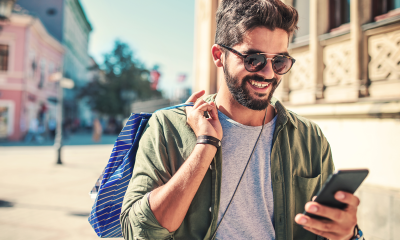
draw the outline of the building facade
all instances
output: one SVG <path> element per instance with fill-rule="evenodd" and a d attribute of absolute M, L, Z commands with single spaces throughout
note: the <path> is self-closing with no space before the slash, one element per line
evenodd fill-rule
<path fill-rule="evenodd" d="M 289 52 L 297 60 L 291 71 L 285 75 L 275 95 L 289 109 L 316 122 L 321 128 L 331 145 L 336 168 L 370 168 L 370 174 L 357 193 L 362 202 L 358 214 L 359 222 L 368 239 L 396 239 L 397 234 L 396 226 L 400 226 L 400 176 L 397 171 L 400 167 L 400 156 L 397 151 L 397 146 L 400 141 L 400 0 L 283 0 L 294 7 L 300 12 L 299 29 L 290 41 Z M 220 0 L 196 0 L 195 57 L 195 91 L 203 89 L 210 93 L 217 92 L 220 82 L 224 81 L 222 70 L 215 67 L 210 52 L 211 47 L 214 43 L 215 24 L 215 15 Z"/>
<path fill-rule="evenodd" d="M 39 19 L 35 18 L 30 15 L 22 13 L 13 13 L 8 22 L 2 25 L 2 29 L 0 33 L 0 139 L 5 140 L 21 140 L 25 135 L 28 130 L 30 122 L 37 119 L 41 125 L 45 125 L 48 119 L 56 119 L 56 114 L 57 92 L 59 88 L 58 84 L 50 81 L 50 75 L 62 69 L 64 49 L 60 42 L 49 34 Z"/>
<path fill-rule="evenodd" d="M 86 16 L 82 6 L 78 0 L 18 0 L 17 4 L 26 9 L 32 14 L 40 19 L 48 30 L 50 34 L 60 41 L 63 45 L 65 49 L 63 71 L 64 77 L 68 78 L 73 80 L 75 84 L 73 89 L 64 89 L 64 120 L 70 121 L 74 120 L 78 120 L 82 126 L 91 125 L 92 117 L 92 112 L 86 100 L 79 100 L 77 96 L 81 88 L 87 84 L 91 79 L 90 67 L 92 66 L 92 60 L 88 54 L 89 38 L 92 27 Z"/>

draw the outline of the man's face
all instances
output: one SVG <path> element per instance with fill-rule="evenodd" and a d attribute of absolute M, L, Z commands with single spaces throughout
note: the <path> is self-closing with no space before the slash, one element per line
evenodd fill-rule
<path fill-rule="evenodd" d="M 266 109 L 276 88 L 279 84 L 282 77 L 283 76 L 275 74 L 272 68 L 271 60 L 268 60 L 267 65 L 261 70 L 257 72 L 249 72 L 245 69 L 242 58 L 230 52 L 224 65 L 225 78 L 229 90 L 235 100 L 242 105 L 253 110 L 261 110 Z M 264 27 L 258 27 L 244 35 L 244 42 L 231 47 L 243 54 L 259 53 L 280 54 L 284 55 L 287 54 L 288 38 L 288 34 L 283 30 L 278 28 L 272 31 Z M 269 58 L 273 58 L 275 55 L 265 55 Z"/>

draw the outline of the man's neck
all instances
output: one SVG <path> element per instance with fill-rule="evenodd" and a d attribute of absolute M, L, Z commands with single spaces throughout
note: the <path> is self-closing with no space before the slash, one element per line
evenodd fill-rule
<path fill-rule="evenodd" d="M 216 103 L 218 110 L 233 120 L 244 125 L 251 126 L 262 126 L 265 114 L 265 110 L 258 111 L 247 108 L 237 102 L 230 93 L 231 92 L 225 93 L 221 88 L 216 97 Z M 275 108 L 268 104 L 266 117 L 265 122 L 266 123 L 270 122 L 275 116 Z"/>

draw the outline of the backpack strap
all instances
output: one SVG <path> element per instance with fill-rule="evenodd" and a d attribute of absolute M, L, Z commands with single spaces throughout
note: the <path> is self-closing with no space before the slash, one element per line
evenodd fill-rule
<path fill-rule="evenodd" d="M 173 109 L 181 107 L 189 107 L 187 106 L 193 107 L 194 105 L 194 103 L 192 102 L 188 102 L 190 103 L 184 103 L 177 105 L 164 108 L 156 110 L 155 112 L 159 111 L 160 110 L 166 110 Z M 143 114 L 145 113 L 140 113 Z"/>

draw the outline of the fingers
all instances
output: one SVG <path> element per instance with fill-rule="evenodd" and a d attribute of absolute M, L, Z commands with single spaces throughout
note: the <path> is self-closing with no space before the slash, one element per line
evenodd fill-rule
<path fill-rule="evenodd" d="M 305 206 L 305 210 L 310 213 L 323 217 L 330 219 L 331 220 L 325 220 L 315 219 L 305 215 L 301 214 L 296 215 L 295 222 L 303 226 L 307 230 L 316 234 L 324 237 L 330 239 L 348 239 L 353 235 L 354 227 L 357 223 L 357 208 L 360 202 L 358 198 L 352 194 L 340 191 L 335 194 L 335 199 L 348 205 L 348 207 L 342 210 L 337 208 L 328 207 L 320 204 L 316 202 L 314 202 L 315 198 L 313 198 L 313 202 L 308 202 Z"/>
<path fill-rule="evenodd" d="M 203 112 L 207 111 L 212 119 L 218 119 L 218 111 L 214 102 L 205 102 L 204 100 L 200 99 L 194 104 L 193 109 L 194 110 L 195 110 Z"/>
<path fill-rule="evenodd" d="M 302 214 L 297 214 L 295 218 L 296 223 L 303 226 L 304 227 L 309 227 L 315 229 L 331 232 L 333 232 L 338 229 L 334 229 L 337 228 L 337 224 L 336 226 L 333 221 L 327 220 L 318 220 Z"/>
<path fill-rule="evenodd" d="M 338 222 L 344 219 L 349 222 L 356 221 L 353 217 L 354 217 L 357 211 L 357 208 L 360 202 L 359 198 L 352 194 L 340 191 L 335 194 L 335 198 L 339 201 L 345 203 L 349 206 L 343 210 L 337 208 L 333 208 L 322 205 L 316 202 L 308 202 L 305 206 L 305 210 L 310 213 L 314 214 L 331 219 Z"/>
<path fill-rule="evenodd" d="M 208 111 L 206 112 L 211 112 L 214 107 L 209 103 L 206 102 L 202 103 L 200 106 L 196 107 L 195 105 L 195 109 L 200 111 L 203 112 Z"/>
<path fill-rule="evenodd" d="M 327 239 L 337 239 L 338 237 L 338 235 L 333 233 L 321 231 L 313 228 L 307 227 L 305 227 L 303 228 L 315 234 L 323 237 Z"/>
<path fill-rule="evenodd" d="M 193 103 L 197 101 L 198 99 L 204 95 L 205 91 L 206 90 L 203 90 L 196 92 L 191 95 L 186 102 L 187 103 L 193 102 Z"/>
<path fill-rule="evenodd" d="M 340 222 L 341 223 L 345 222 L 349 224 L 354 224 L 354 226 L 357 222 L 356 216 L 356 212 L 357 211 L 352 208 L 348 210 L 342 210 L 337 208 L 333 208 L 322 205 L 315 202 L 310 202 L 305 205 L 305 210 L 309 213 L 310 213 L 330 219 L 336 222 Z"/>
<path fill-rule="evenodd" d="M 218 120 L 218 111 L 214 102 L 211 102 L 210 104 L 212 107 L 210 114 L 211 118 L 214 119 Z"/>
<path fill-rule="evenodd" d="M 206 106 L 202 106 L 206 103 L 204 100 L 200 99 L 199 98 L 203 96 L 205 92 L 206 91 L 202 90 L 191 95 L 186 102 L 187 103 L 194 103 L 193 109 L 203 110 L 205 107 Z M 212 119 L 218 119 L 218 112 L 216 108 L 216 106 L 214 102 L 208 103 L 208 104 L 213 107 L 207 107 L 207 110 L 204 111 L 209 111 L 210 115 Z M 201 106 L 203 107 L 200 107 Z"/>
<path fill-rule="evenodd" d="M 305 210 L 310 213 L 323 217 L 327 218 L 332 220 L 317 219 L 301 214 L 296 215 L 295 219 L 296 223 L 300 224 L 306 229 L 314 233 L 325 237 L 331 239 L 342 239 L 344 235 L 346 237 L 351 234 L 352 234 L 354 227 L 357 223 L 356 210 L 355 211 L 347 209 L 343 210 L 335 208 L 328 207 L 317 203 L 318 202 L 308 202 L 305 206 Z M 337 236 L 334 238 L 329 236 L 332 234 Z"/>
<path fill-rule="evenodd" d="M 205 100 L 199 99 L 194 105 L 194 106 L 187 109 L 188 111 L 188 121 L 190 117 L 191 118 L 193 118 L 195 116 L 200 116 L 206 118 L 212 117 L 209 119 L 214 119 L 212 120 L 218 119 L 218 115 L 216 107 L 214 103 L 210 103 L 203 101 Z"/>
<path fill-rule="evenodd" d="M 335 222 L 328 220 L 318 220 L 302 214 L 298 214 L 295 218 L 296 223 L 302 225 L 305 229 L 306 227 L 311 228 L 315 231 L 326 232 L 332 233 L 337 232 L 341 232 L 342 230 L 339 225 L 335 224 Z"/>
<path fill-rule="evenodd" d="M 211 136 L 215 137 L 222 140 L 222 128 L 220 123 L 218 120 L 218 112 L 215 103 L 211 102 L 211 103 L 206 102 L 202 99 L 198 99 L 195 103 L 193 107 L 186 107 L 187 117 L 187 124 L 191 127 L 194 132 L 196 136 L 204 135 Z M 192 101 L 197 97 L 193 96 L 187 101 Z M 198 96 L 201 95 L 201 92 L 197 95 Z"/>
<path fill-rule="evenodd" d="M 196 101 L 193 107 L 195 109 L 199 108 L 199 107 L 205 103 L 206 103 L 204 100 L 200 99 L 197 101 Z"/>
<path fill-rule="evenodd" d="M 332 208 L 325 206 L 322 205 L 315 202 L 310 202 L 305 205 L 305 210 L 309 213 L 315 214 L 319 216 L 325 217 L 336 221 L 342 219 L 345 212 L 342 210 L 336 208 Z"/>
<path fill-rule="evenodd" d="M 335 193 L 335 199 L 336 199 L 341 202 L 348 204 L 350 206 L 357 208 L 360 203 L 360 202 L 359 198 L 350 193 L 345 192 L 341 191 L 339 191 Z"/>

